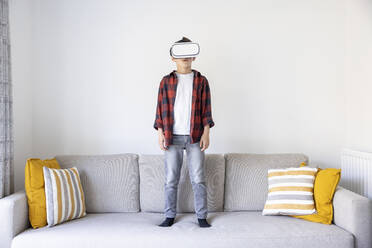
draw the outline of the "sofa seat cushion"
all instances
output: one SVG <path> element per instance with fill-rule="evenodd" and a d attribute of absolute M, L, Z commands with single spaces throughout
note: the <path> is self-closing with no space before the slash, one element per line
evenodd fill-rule
<path fill-rule="evenodd" d="M 296 248 L 300 247 L 305 248 L 321 247 L 334 248 L 352 248 L 354 240 L 352 234 L 333 224 L 327 225 L 308 221 L 287 216 L 263 216 L 260 211 L 240 211 L 236 212 L 216 212 L 208 214 L 208 219 L 212 226 L 208 228 L 200 228 L 194 213 L 181 213 L 176 216 L 175 223 L 170 227 L 158 227 L 165 215 L 158 213 L 141 212 L 135 213 L 118 213 L 88 214 L 83 218 L 70 221 L 50 228 L 46 227 L 35 229 L 30 228 L 13 238 L 12 248 L 34 247 L 41 248 L 66 248 L 81 248 L 86 247 L 95 248 L 108 247 L 112 248 L 119 247 L 144 248 L 165 247 L 174 246 L 180 248 L 198 247 L 219 248 L 226 247 L 243 248 L 263 248 L 267 247 L 274 248 Z"/>

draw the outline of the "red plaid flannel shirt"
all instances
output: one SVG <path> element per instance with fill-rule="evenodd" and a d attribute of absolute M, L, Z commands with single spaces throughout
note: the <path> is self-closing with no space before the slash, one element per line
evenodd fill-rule
<path fill-rule="evenodd" d="M 214 126 L 215 124 L 212 117 L 211 100 L 210 90 L 207 78 L 200 73 L 199 71 L 192 69 L 194 73 L 192 99 L 192 105 L 190 125 L 190 131 L 191 143 L 199 142 L 203 133 L 205 125 L 209 124 L 210 128 Z M 174 116 L 174 105 L 176 96 L 176 92 L 178 80 L 175 69 L 171 73 L 163 77 L 159 86 L 155 120 L 153 126 L 155 129 L 162 128 L 165 138 L 165 146 L 167 147 L 172 144 Z"/>

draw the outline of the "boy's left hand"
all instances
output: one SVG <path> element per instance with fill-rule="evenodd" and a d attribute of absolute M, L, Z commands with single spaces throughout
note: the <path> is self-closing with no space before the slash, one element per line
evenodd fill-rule
<path fill-rule="evenodd" d="M 205 131 L 201 137 L 200 143 L 201 151 L 202 151 L 206 150 L 209 146 L 209 133 L 206 132 Z"/>

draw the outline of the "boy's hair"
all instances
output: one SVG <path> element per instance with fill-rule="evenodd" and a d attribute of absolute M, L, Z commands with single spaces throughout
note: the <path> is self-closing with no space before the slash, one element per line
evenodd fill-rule
<path fill-rule="evenodd" d="M 182 39 L 175 42 L 176 43 L 191 42 L 193 42 L 191 40 L 186 37 L 183 36 Z M 171 52 L 171 47 L 169 51 L 169 52 L 172 57 Z"/>
<path fill-rule="evenodd" d="M 184 37 L 180 40 L 175 42 L 176 43 L 189 42 L 191 42 L 191 40 L 186 37 L 182 36 Z"/>

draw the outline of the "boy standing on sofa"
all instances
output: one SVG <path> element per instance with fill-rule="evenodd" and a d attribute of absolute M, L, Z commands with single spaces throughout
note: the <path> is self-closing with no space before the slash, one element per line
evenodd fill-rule
<path fill-rule="evenodd" d="M 183 160 L 184 149 L 186 150 L 187 158 L 187 164 L 190 176 L 194 194 L 194 205 L 197 218 L 200 227 L 208 227 L 212 226 L 206 220 L 208 211 L 207 206 L 207 194 L 204 163 L 205 159 L 205 151 L 209 145 L 209 134 L 210 128 L 214 126 L 214 122 L 212 118 L 210 89 L 207 79 L 198 71 L 191 68 L 191 64 L 196 57 L 174 58 L 171 53 L 172 60 L 176 63 L 177 69 L 164 76 L 161 81 L 159 87 L 155 121 L 153 127 L 158 131 L 159 143 L 160 149 L 164 150 L 165 178 L 165 219 L 159 226 L 165 227 L 173 225 L 176 214 L 178 184 Z M 188 38 L 184 37 L 175 43 L 192 42 Z"/>

